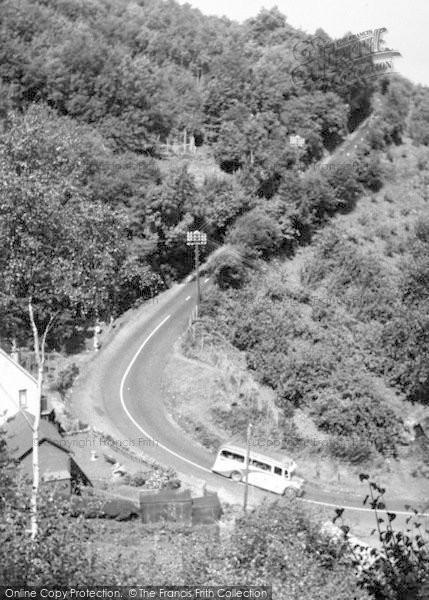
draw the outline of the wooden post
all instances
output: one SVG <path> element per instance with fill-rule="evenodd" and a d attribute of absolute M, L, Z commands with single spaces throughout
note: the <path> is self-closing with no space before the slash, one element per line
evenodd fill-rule
<path fill-rule="evenodd" d="M 199 247 L 198 242 L 195 246 L 195 259 L 196 273 L 197 295 L 197 306 L 198 308 L 201 302 L 201 290 L 200 286 L 199 267 Z"/>
<path fill-rule="evenodd" d="M 250 422 L 247 431 L 247 447 L 246 452 L 245 475 L 245 487 L 244 494 L 243 511 L 246 512 L 248 499 L 248 477 L 250 457 L 250 448 L 251 434 L 253 426 Z"/>

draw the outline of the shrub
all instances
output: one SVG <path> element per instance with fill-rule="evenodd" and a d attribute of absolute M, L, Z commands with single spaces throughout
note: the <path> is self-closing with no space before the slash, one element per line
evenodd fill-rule
<path fill-rule="evenodd" d="M 248 255 L 248 250 L 246 253 L 246 248 L 228 245 L 210 261 L 209 269 L 213 273 L 214 279 L 217 284 L 221 289 L 234 288 L 239 288 L 244 284 L 248 276 L 246 262 L 246 255 Z"/>
<path fill-rule="evenodd" d="M 79 373 L 79 369 L 75 363 L 72 363 L 64 369 L 60 371 L 57 376 L 55 381 L 51 385 L 51 389 L 54 391 L 58 391 L 63 401 L 64 400 L 67 392 L 72 386 L 75 380 Z"/>
<path fill-rule="evenodd" d="M 406 508 L 415 512 L 406 518 L 407 530 L 395 530 L 394 522 L 396 518 L 396 514 L 387 508 L 384 496 L 386 490 L 370 479 L 366 473 L 359 474 L 360 481 L 368 481 L 368 493 L 363 502 L 364 506 L 369 506 L 373 511 L 376 527 L 372 533 L 376 532 L 382 551 L 371 550 L 371 557 L 376 557 L 376 560 L 366 560 L 357 551 L 358 547 L 350 540 L 353 544 L 351 553 L 353 557 L 353 562 L 358 569 L 360 585 L 378 600 L 426 600 L 429 589 L 428 575 L 429 571 L 429 551 L 428 540 L 423 531 L 417 509 Z M 337 509 L 334 523 L 339 519 L 343 521 L 342 516 L 345 509 Z M 341 528 L 347 540 L 349 528 L 343 523 Z M 380 517 L 380 511 L 383 511 L 383 517 Z"/>
<path fill-rule="evenodd" d="M 135 487 L 140 487 L 144 485 L 145 484 L 148 477 L 148 473 L 142 472 L 138 472 L 134 474 L 129 478 L 128 484 Z"/>
<path fill-rule="evenodd" d="M 306 600 L 324 599 L 339 600 L 362 600 L 368 597 L 365 591 L 359 589 L 355 575 L 350 567 L 352 561 L 344 557 L 344 546 L 341 542 L 337 544 L 321 533 L 320 524 L 311 520 L 301 505 L 294 502 L 288 503 L 287 507 L 279 501 L 271 504 L 263 504 L 237 521 L 231 539 L 229 551 L 225 557 L 233 570 L 234 576 L 243 584 L 269 581 L 273 588 L 273 597 Z"/>
<path fill-rule="evenodd" d="M 346 240 L 339 229 L 330 228 L 319 236 L 315 246 L 313 255 L 303 268 L 301 275 L 301 280 L 308 285 L 315 287 L 324 281 L 330 296 L 337 299 L 355 316 L 363 321 L 374 319 L 384 322 L 390 320 L 397 309 L 397 289 L 394 273 L 390 273 L 376 255 L 357 249 L 355 245 Z"/>
<path fill-rule="evenodd" d="M 278 251 L 282 242 L 282 234 L 278 223 L 267 215 L 263 210 L 257 208 L 238 218 L 233 228 L 228 232 L 226 241 L 235 245 L 242 246 L 253 249 L 263 258 L 268 258 Z"/>
<path fill-rule="evenodd" d="M 247 430 L 248 422 L 257 423 L 262 421 L 265 417 L 265 413 L 255 408 L 244 407 L 228 409 L 219 407 L 214 407 L 211 411 L 216 424 L 220 426 L 226 431 L 233 436 L 238 435 L 244 435 Z"/>
<path fill-rule="evenodd" d="M 356 172 L 348 169 L 344 169 L 339 166 L 337 169 L 331 170 L 329 171 L 327 179 L 334 192 L 335 197 L 338 203 L 338 207 L 344 210 L 351 210 L 355 205 L 356 201 L 363 191 Z"/>
<path fill-rule="evenodd" d="M 102 515 L 106 518 L 115 519 L 118 521 L 124 521 L 134 519 L 139 517 L 139 508 L 130 501 L 121 499 L 113 499 L 108 501 L 103 505 L 101 509 Z"/>
<path fill-rule="evenodd" d="M 401 420 L 387 404 L 370 394 L 363 395 L 364 390 L 353 390 L 352 394 L 325 393 L 314 403 L 311 409 L 311 413 L 318 427 L 328 433 L 352 440 L 356 436 L 363 445 L 370 444 L 379 452 L 386 454 L 392 453 L 396 456 L 396 446 L 400 432 Z"/>
<path fill-rule="evenodd" d="M 369 154 L 360 157 L 357 170 L 357 178 L 360 183 L 368 189 L 374 192 L 378 191 L 382 188 L 385 176 L 385 173 L 381 161 L 380 154 L 377 152 L 370 152 Z"/>
<path fill-rule="evenodd" d="M 334 457 L 352 464 L 362 464 L 370 460 L 374 455 L 374 447 L 368 443 L 355 437 L 349 438 L 340 437 L 336 438 L 332 438 L 329 442 L 328 449 L 329 454 Z"/>

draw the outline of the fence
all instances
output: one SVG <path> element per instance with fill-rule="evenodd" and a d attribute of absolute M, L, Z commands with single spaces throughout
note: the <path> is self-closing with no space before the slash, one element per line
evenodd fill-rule
<path fill-rule="evenodd" d="M 222 513 L 221 505 L 217 494 L 208 494 L 202 497 L 192 498 L 189 490 L 185 490 L 178 492 L 170 490 L 160 490 L 156 493 L 149 491 L 140 493 L 140 509 L 141 517 L 144 523 L 169 522 L 173 522 L 190 525 L 212 524 L 218 521 Z"/>
<path fill-rule="evenodd" d="M 34 351 L 23 348 L 16 349 L 17 362 L 32 375 L 37 378 L 37 365 Z M 59 353 L 54 351 L 45 353 L 45 372 L 52 373 L 56 371 L 58 362 L 63 356 Z M 3 345 L 4 348 L 7 345 Z"/>
<path fill-rule="evenodd" d="M 194 155 L 196 151 L 195 139 L 193 135 L 188 136 L 186 128 L 183 132 L 183 139 L 179 140 L 170 136 L 167 138 L 166 143 L 160 145 L 159 147 L 163 156 L 166 157 L 177 155 L 181 155 L 185 154 Z"/>

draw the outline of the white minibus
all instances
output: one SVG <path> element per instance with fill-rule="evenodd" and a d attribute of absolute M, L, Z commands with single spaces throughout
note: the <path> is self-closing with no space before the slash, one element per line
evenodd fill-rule
<path fill-rule="evenodd" d="M 249 460 L 248 483 L 252 485 L 278 494 L 282 494 L 290 497 L 301 496 L 303 492 L 304 479 L 298 477 L 293 474 L 296 469 L 296 463 L 291 459 L 287 457 L 274 458 L 258 453 L 250 451 Z M 222 446 L 219 451 L 217 457 L 213 466 L 212 471 L 238 482 L 245 481 L 246 467 L 246 450 L 236 445 L 228 444 Z"/>

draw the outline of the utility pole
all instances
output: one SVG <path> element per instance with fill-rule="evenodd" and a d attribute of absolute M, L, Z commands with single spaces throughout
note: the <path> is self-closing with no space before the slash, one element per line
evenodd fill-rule
<path fill-rule="evenodd" d="M 249 470 L 250 454 L 251 434 L 253 426 L 250 422 L 247 429 L 247 447 L 246 452 L 245 475 L 245 486 L 244 493 L 243 510 L 245 513 L 247 508 L 248 494 L 248 476 Z"/>
<path fill-rule="evenodd" d="M 196 275 L 197 297 L 197 311 L 201 301 L 201 294 L 199 274 L 199 246 L 207 244 L 207 234 L 204 233 L 197 230 L 193 231 L 187 233 L 187 246 L 194 246 L 195 250 L 195 261 Z"/>

